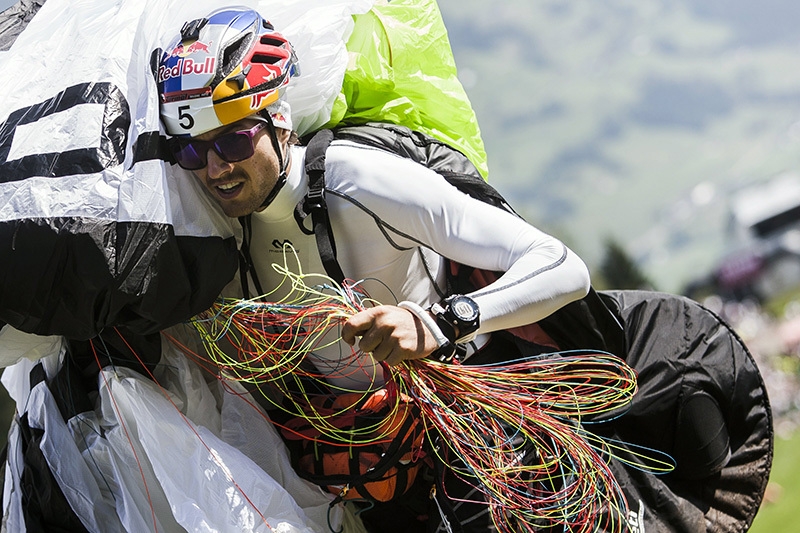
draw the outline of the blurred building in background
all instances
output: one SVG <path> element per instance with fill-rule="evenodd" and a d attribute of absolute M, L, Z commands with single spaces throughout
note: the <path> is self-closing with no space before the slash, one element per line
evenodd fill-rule
<path fill-rule="evenodd" d="M 793 173 L 782 173 L 765 182 L 748 186 L 731 193 L 728 200 L 729 219 L 725 237 L 725 253 L 710 272 L 700 276 L 687 285 L 685 292 L 688 296 L 698 299 L 715 293 L 725 299 L 740 300 L 751 299 L 760 302 L 765 302 L 800 287 L 800 175 Z"/>

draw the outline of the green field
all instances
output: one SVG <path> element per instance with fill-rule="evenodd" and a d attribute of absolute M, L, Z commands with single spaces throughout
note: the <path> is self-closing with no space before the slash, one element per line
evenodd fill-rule
<path fill-rule="evenodd" d="M 800 431 L 796 431 L 790 439 L 775 438 L 775 454 L 770 479 L 770 483 L 763 503 L 750 530 L 751 533 L 796 533 L 800 527 L 797 520 L 798 508 L 800 504 Z"/>

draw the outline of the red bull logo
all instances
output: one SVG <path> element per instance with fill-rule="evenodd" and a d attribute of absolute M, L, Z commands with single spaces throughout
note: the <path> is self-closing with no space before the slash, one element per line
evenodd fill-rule
<path fill-rule="evenodd" d="M 169 55 L 169 57 L 181 56 L 184 55 L 184 48 L 183 43 L 179 43 L 171 52 Z"/>
<path fill-rule="evenodd" d="M 250 108 L 256 110 L 260 109 L 262 106 L 262 102 L 264 98 L 271 95 L 271 92 L 262 92 L 251 95 L 251 101 Z"/>
<path fill-rule="evenodd" d="M 207 56 L 203 62 L 197 62 L 190 58 L 179 58 L 176 63 L 171 67 L 161 65 L 158 70 L 158 84 L 170 79 L 185 75 L 190 75 L 213 74 L 215 71 L 215 66 L 216 58 Z"/>
<path fill-rule="evenodd" d="M 188 55 L 198 52 L 202 52 L 209 53 L 209 46 L 206 44 L 198 40 L 199 41 L 195 41 L 186 47 L 184 53 Z"/>
<path fill-rule="evenodd" d="M 188 45 L 185 46 L 183 42 L 179 43 L 170 53 L 169 57 L 173 57 L 177 56 L 184 57 L 197 52 L 209 53 L 209 45 L 198 40 Z"/>

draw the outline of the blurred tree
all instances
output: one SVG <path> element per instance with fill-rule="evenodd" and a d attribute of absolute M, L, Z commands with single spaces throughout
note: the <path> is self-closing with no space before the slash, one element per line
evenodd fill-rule
<path fill-rule="evenodd" d="M 653 290 L 653 284 L 629 255 L 621 244 L 613 238 L 609 237 L 605 241 L 605 248 L 604 257 L 600 265 L 596 285 L 611 289 L 630 289 Z"/>

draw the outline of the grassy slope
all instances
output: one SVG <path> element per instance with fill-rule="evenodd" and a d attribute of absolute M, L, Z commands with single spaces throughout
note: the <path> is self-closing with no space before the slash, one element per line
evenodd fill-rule
<path fill-rule="evenodd" d="M 750 530 L 751 533 L 795 533 L 799 530 L 797 515 L 800 498 L 800 432 L 795 432 L 791 439 L 776 438 L 775 445 L 775 455 L 770 479 L 770 483 L 765 500 Z"/>

